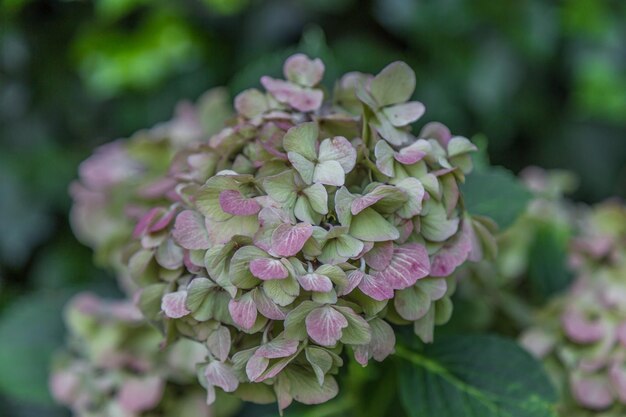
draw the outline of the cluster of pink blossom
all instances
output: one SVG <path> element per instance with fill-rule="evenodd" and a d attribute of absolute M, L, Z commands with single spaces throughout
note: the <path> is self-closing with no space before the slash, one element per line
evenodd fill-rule
<path fill-rule="evenodd" d="M 562 414 L 569 416 L 589 416 L 618 417 L 626 414 L 626 279 L 626 208 L 616 203 L 607 203 L 594 208 L 581 226 L 581 235 L 572 243 L 571 265 L 578 277 L 568 292 L 548 305 L 538 316 L 536 325 L 525 332 L 521 341 L 532 353 L 543 359 L 563 392 Z"/>
<path fill-rule="evenodd" d="M 162 336 L 157 330 L 146 323 L 138 309 L 130 301 L 107 301 L 87 292 L 75 297 L 66 308 L 66 319 L 70 332 L 67 350 L 56 357 L 50 383 L 51 392 L 57 401 L 69 407 L 76 417 L 149 417 L 163 415 L 182 415 L 190 417 L 205 417 L 210 414 L 202 390 L 196 383 L 194 361 L 203 360 L 205 348 L 199 343 L 184 338 L 162 351 L 159 346 Z"/>
<path fill-rule="evenodd" d="M 449 275 L 467 260 L 479 260 L 494 243 L 488 224 L 465 213 L 459 186 L 472 169 L 471 153 L 477 149 L 466 137 L 454 136 L 441 123 L 427 123 L 416 136 L 410 128 L 425 112 L 423 104 L 410 100 L 415 87 L 415 74 L 404 62 L 392 63 L 375 76 L 349 72 L 337 82 L 331 95 L 320 85 L 325 71 L 322 61 L 297 54 L 284 63 L 284 79 L 260 78 L 265 91 L 250 88 L 235 98 L 236 115 L 224 123 L 223 128 L 198 143 L 180 150 L 159 182 L 169 184 L 156 203 L 143 201 L 142 213 L 129 240 L 127 231 L 117 250 L 123 275 L 131 277 L 138 288 L 137 303 L 146 319 L 158 325 L 169 344 L 183 337 L 201 342 L 208 348 L 200 362 L 200 382 L 207 390 L 209 404 L 215 400 L 216 387 L 250 401 L 277 402 L 281 411 L 294 400 L 307 404 L 323 403 L 338 393 L 335 376 L 349 353 L 364 366 L 371 358 L 381 361 L 394 351 L 395 335 L 392 326 L 410 324 L 422 341 L 432 342 L 434 326 L 450 319 L 455 281 Z"/>

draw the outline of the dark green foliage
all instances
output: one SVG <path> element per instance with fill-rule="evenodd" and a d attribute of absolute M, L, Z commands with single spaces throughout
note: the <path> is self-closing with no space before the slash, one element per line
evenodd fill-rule
<path fill-rule="evenodd" d="M 500 417 L 555 417 L 556 394 L 543 371 L 542 365 L 512 341 L 492 336 L 452 336 L 440 338 L 420 351 L 399 348 L 399 381 L 400 397 L 409 417 L 457 417 L 461 416 Z"/>
<path fill-rule="evenodd" d="M 60 312 L 68 296 L 45 292 L 40 292 L 19 298 L 4 312 L 0 322 L 0 387 L 0 391 L 17 399 L 41 405 L 48 404 L 52 401 L 48 392 L 48 380 L 49 356 L 63 344 L 63 319 Z"/>
<path fill-rule="evenodd" d="M 567 265 L 568 257 L 568 248 L 570 241 L 571 233 L 568 227 L 563 225 L 545 223 L 538 228 L 530 247 L 528 256 L 529 260 L 529 269 L 528 274 L 530 287 L 534 297 L 541 302 L 545 302 L 548 298 L 565 289 L 571 282 L 573 275 L 568 269 Z"/>
<path fill-rule="evenodd" d="M 466 200 L 466 208 L 471 214 L 484 216 L 492 218 L 498 225 L 503 230 L 510 226 L 525 209 L 532 196 L 519 180 L 509 171 L 501 167 L 494 167 L 487 170 L 482 170 L 468 177 L 466 182 L 461 188 Z"/>

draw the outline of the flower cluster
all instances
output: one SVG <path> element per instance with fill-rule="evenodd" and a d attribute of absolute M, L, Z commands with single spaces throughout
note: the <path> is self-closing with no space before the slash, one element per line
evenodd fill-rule
<path fill-rule="evenodd" d="M 457 282 L 450 275 L 467 260 L 476 261 L 494 249 L 489 219 L 475 219 L 465 212 L 459 186 L 473 167 L 470 154 L 477 148 L 466 138 L 454 136 L 441 123 L 427 123 L 416 136 L 410 126 L 426 111 L 420 102 L 409 101 L 415 88 L 415 73 L 403 62 L 392 63 L 375 76 L 349 72 L 337 82 L 331 94 L 321 86 L 325 65 L 298 53 L 284 63 L 284 80 L 262 76 L 263 91 L 249 88 L 235 98 L 235 115 L 227 119 L 221 92 L 209 93 L 196 109 L 189 107 L 171 122 L 101 148 L 81 166 L 81 180 L 73 185 L 73 223 L 80 238 L 95 249 L 101 260 L 115 267 L 129 295 L 135 300 L 143 317 L 118 317 L 113 305 L 89 300 L 97 314 L 77 314 L 98 321 L 100 330 L 108 320 L 116 330 L 137 326 L 132 337 L 114 337 L 115 352 L 133 354 L 142 320 L 156 324 L 165 336 L 165 352 L 157 353 L 153 338 L 160 334 L 150 330 L 150 347 L 141 344 L 155 369 L 116 362 L 103 367 L 91 353 L 82 350 L 56 372 L 52 382 L 56 397 L 79 412 L 85 404 L 135 415 L 155 409 L 176 378 L 169 362 L 173 358 L 196 368 L 210 405 L 221 390 L 245 400 L 263 403 L 277 401 L 281 411 L 294 400 L 307 404 L 323 403 L 339 392 L 335 377 L 348 353 L 364 366 L 371 359 L 381 361 L 395 350 L 394 325 L 411 324 L 422 341 L 432 341 L 434 326 L 446 322 L 452 313 L 451 295 Z M 126 404 L 124 382 L 145 377 L 142 387 L 153 389 L 139 408 Z M 75 381 L 102 377 L 105 382 L 83 386 Z M 194 353 L 175 352 L 180 344 L 189 342 Z M 92 344 L 83 340 L 81 350 Z"/>
<path fill-rule="evenodd" d="M 84 293 L 75 297 L 66 308 L 66 319 L 70 332 L 68 350 L 57 356 L 50 382 L 51 391 L 56 400 L 70 408 L 76 417 L 143 417 L 163 415 L 183 415 L 193 417 L 205 417 L 210 413 L 202 391 L 195 382 L 194 360 L 201 361 L 204 356 L 204 347 L 198 343 L 184 338 L 164 350 L 160 348 L 161 334 L 154 328 L 146 324 L 140 312 L 131 302 L 103 300 L 89 293 Z"/>
<path fill-rule="evenodd" d="M 290 57 L 284 64 L 285 81 L 263 76 L 264 91 L 249 89 L 235 97 L 236 116 L 204 144 L 181 151 L 169 170 L 168 179 L 175 181 L 170 203 L 152 207 L 138 222 L 133 233 L 135 240 L 124 249 L 128 272 L 142 288 L 138 304 L 147 318 L 160 324 L 169 341 L 181 336 L 205 343 L 208 349 L 199 380 L 208 390 L 208 403 L 213 402 L 216 387 L 250 401 L 277 401 L 282 410 L 294 400 L 307 404 L 323 403 L 337 394 L 335 375 L 343 363 L 341 354 L 346 346 L 363 366 L 372 358 L 379 361 L 394 351 L 395 337 L 391 324 L 411 324 L 424 342 L 432 341 L 434 325 L 446 322 L 453 311 L 450 297 L 456 282 L 448 276 L 468 259 L 478 260 L 491 240 L 488 230 L 464 212 L 459 185 L 472 168 L 470 154 L 476 147 L 466 138 L 451 135 L 446 126 L 429 122 L 416 137 L 409 126 L 425 113 L 422 103 L 409 101 L 415 87 L 415 74 L 404 62 L 392 63 L 375 76 L 351 72 L 337 82 L 332 98 L 320 87 L 325 65 L 300 54 Z"/>
<path fill-rule="evenodd" d="M 626 207 L 613 203 L 607 203 L 596 208 L 582 225 L 581 235 L 572 244 L 571 266 L 577 271 L 576 281 L 568 292 L 545 308 L 538 318 L 536 326 L 528 330 L 522 337 L 522 344 L 538 357 L 543 358 L 563 391 L 565 400 L 562 406 L 563 416 L 585 416 L 597 412 L 606 417 L 623 416 L 626 412 L 626 282 L 624 278 L 626 271 Z"/>
<path fill-rule="evenodd" d="M 95 250 L 98 263 L 115 268 L 120 274 L 120 280 L 124 288 L 133 287 L 119 267 L 120 252 L 130 238 L 133 225 L 145 212 L 147 208 L 168 200 L 175 184 L 174 180 L 165 176 L 176 152 L 194 145 L 207 138 L 221 128 L 224 120 L 232 113 L 227 104 L 229 95 L 222 89 L 216 88 L 202 96 L 195 107 L 186 101 L 180 103 L 172 120 L 138 132 L 128 139 L 120 139 L 99 147 L 94 154 L 82 163 L 79 169 L 80 178 L 71 185 L 70 192 L 74 201 L 70 218 L 74 232 L 81 241 Z"/>

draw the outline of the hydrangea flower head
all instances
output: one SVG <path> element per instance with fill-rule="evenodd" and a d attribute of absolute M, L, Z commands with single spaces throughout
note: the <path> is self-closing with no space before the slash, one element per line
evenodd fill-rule
<path fill-rule="evenodd" d="M 426 111 L 421 103 L 409 101 L 415 88 L 415 74 L 404 62 L 391 63 L 376 76 L 349 72 L 336 83 L 332 96 L 322 86 L 324 64 L 299 53 L 284 62 L 284 79 L 260 78 L 265 91 L 250 88 L 235 97 L 236 115 L 206 141 L 179 151 L 163 180 L 174 182 L 164 201 L 144 211 L 123 254 L 126 270 L 140 288 L 137 302 L 146 318 L 159 325 L 169 342 L 186 337 L 203 343 L 208 351 L 199 365 L 200 382 L 207 390 L 207 403 L 212 403 L 219 391 L 231 392 L 246 401 L 277 402 L 281 411 L 294 400 L 307 404 L 323 403 L 338 394 L 336 375 L 349 354 L 364 366 L 371 359 L 381 361 L 394 351 L 395 335 L 392 325 L 411 325 L 422 341 L 431 342 L 435 325 L 445 323 L 452 313 L 453 271 L 467 260 L 479 260 L 491 240 L 489 233 L 475 233 L 476 222 L 465 212 L 459 186 L 472 169 L 470 154 L 477 148 L 466 138 L 454 135 L 441 123 L 427 123 L 417 135 L 411 127 Z"/>
<path fill-rule="evenodd" d="M 543 358 L 564 392 L 566 399 L 562 405 L 563 415 L 584 416 L 597 412 L 606 417 L 620 416 L 626 414 L 626 279 L 626 209 L 617 203 L 608 203 L 595 208 L 582 226 L 581 236 L 574 241 L 572 247 L 571 264 L 577 273 L 577 279 L 569 291 L 546 308 L 539 316 L 538 324 L 523 335 L 521 343 L 537 356 Z"/>
<path fill-rule="evenodd" d="M 194 358 L 202 360 L 205 348 L 199 343 L 183 338 L 162 352 L 160 347 L 161 335 L 157 330 L 146 324 L 139 310 L 129 301 L 105 300 L 87 292 L 75 297 L 68 305 L 66 311 L 66 321 L 70 331 L 68 350 L 59 354 L 56 358 L 50 380 L 50 389 L 56 401 L 69 407 L 75 417 L 145 417 L 161 415 L 184 415 L 192 417 L 205 417 L 211 412 L 204 399 L 204 395 L 195 382 Z M 181 362 L 181 358 L 189 359 Z"/>

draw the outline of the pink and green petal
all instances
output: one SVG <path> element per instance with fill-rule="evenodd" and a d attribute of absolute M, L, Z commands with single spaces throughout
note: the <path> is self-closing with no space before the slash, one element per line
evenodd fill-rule
<path fill-rule="evenodd" d="M 257 307 L 252 297 L 252 293 L 245 293 L 239 300 L 231 299 L 228 305 L 228 309 L 233 320 L 238 326 L 245 330 L 250 330 L 255 324 L 257 317 Z"/>
<path fill-rule="evenodd" d="M 239 382 L 230 366 L 224 363 L 217 361 L 213 361 L 205 368 L 205 376 L 208 384 L 219 387 L 226 392 L 233 392 L 237 389 Z"/>
<path fill-rule="evenodd" d="M 315 166 L 313 176 L 313 182 L 327 185 L 336 186 L 338 187 L 344 185 L 345 179 L 345 172 L 339 162 L 332 160 L 328 160 L 326 161 L 322 161 Z"/>
<path fill-rule="evenodd" d="M 211 245 L 207 229 L 205 224 L 205 220 L 203 216 L 197 212 L 190 210 L 185 210 L 178 214 L 177 216 L 172 234 L 177 243 L 184 248 L 192 250 L 199 249 L 208 249 Z"/>
<path fill-rule="evenodd" d="M 384 242 L 376 243 L 371 250 L 367 252 L 364 256 L 367 265 L 376 270 L 381 271 L 388 267 L 393 257 L 394 251 L 394 246 L 393 242 L 389 241 Z"/>
<path fill-rule="evenodd" d="M 362 279 L 358 287 L 364 294 L 370 297 L 375 300 L 380 301 L 388 300 L 394 298 L 394 290 L 390 287 L 386 281 L 382 280 L 379 276 L 375 276 L 368 274 L 363 273 Z"/>
<path fill-rule="evenodd" d="M 228 357 L 231 347 L 232 340 L 231 339 L 231 335 L 228 327 L 224 326 L 219 326 L 218 328 L 211 332 L 207 339 L 206 343 L 209 350 L 211 354 L 221 361 L 225 361 Z"/>
<path fill-rule="evenodd" d="M 565 334 L 573 341 L 579 343 L 593 343 L 599 341 L 606 335 L 607 331 L 605 324 L 600 320 L 591 320 L 585 317 L 584 313 L 574 308 L 569 308 L 564 313 L 561 320 Z"/>
<path fill-rule="evenodd" d="M 267 98 L 264 93 L 256 89 L 248 89 L 243 91 L 235 97 L 234 106 L 238 113 L 250 119 L 260 115 L 269 110 L 269 104 Z"/>
<path fill-rule="evenodd" d="M 425 107 L 421 102 L 414 101 L 390 106 L 383 109 L 383 113 L 395 127 L 404 127 L 418 120 L 425 112 Z"/>
<path fill-rule="evenodd" d="M 295 340 L 286 339 L 279 336 L 270 342 L 263 345 L 255 352 L 255 355 L 271 359 L 288 357 L 289 356 L 295 354 L 298 349 L 299 341 Z"/>
<path fill-rule="evenodd" d="M 264 288 L 258 288 L 254 291 L 253 298 L 256 305 L 259 313 L 265 317 L 272 320 L 285 320 L 286 314 L 270 297 L 266 295 Z"/>
<path fill-rule="evenodd" d="M 342 336 L 342 330 L 348 326 L 348 322 L 342 314 L 330 306 L 316 308 L 306 316 L 305 323 L 307 332 L 311 339 L 320 345 L 330 347 L 335 346 Z"/>
<path fill-rule="evenodd" d="M 160 376 L 150 376 L 142 378 L 135 377 L 125 380 L 122 384 L 117 394 L 117 400 L 123 409 L 131 413 L 141 413 L 153 409 L 158 405 L 162 398 L 165 386 L 165 382 Z"/>
<path fill-rule="evenodd" d="M 333 289 L 333 285 L 331 281 L 327 276 L 314 273 L 310 273 L 299 276 L 297 278 L 302 288 L 308 291 L 321 292 L 325 293 L 330 291 Z"/>
<path fill-rule="evenodd" d="M 355 347 L 355 358 L 361 365 L 366 366 L 370 358 L 373 358 L 377 361 L 381 362 L 388 356 L 394 352 L 395 348 L 396 339 L 394 331 L 388 323 L 381 319 L 376 318 L 368 322 L 369 324 L 372 334 L 371 341 L 366 345 L 359 345 Z"/>
<path fill-rule="evenodd" d="M 312 87 L 318 84 L 321 80 L 323 76 L 325 67 L 322 61 L 318 58 L 312 60 L 303 54 L 295 54 L 288 58 L 284 63 L 283 70 L 286 79 L 297 84 L 308 87 Z"/>
<path fill-rule="evenodd" d="M 262 280 L 283 279 L 288 277 L 288 271 L 284 264 L 279 259 L 263 258 L 258 258 L 251 261 L 249 265 L 249 269 L 254 276 Z"/>
<path fill-rule="evenodd" d="M 584 407 L 593 410 L 603 410 L 609 407 L 613 402 L 613 391 L 610 382 L 602 376 L 597 376 L 593 375 L 589 376 L 575 376 L 570 379 L 570 386 L 572 394 L 575 400 Z"/>
<path fill-rule="evenodd" d="M 164 313 L 167 317 L 175 319 L 183 317 L 191 313 L 186 307 L 187 293 L 186 291 L 178 291 L 171 293 L 165 294 L 162 299 L 161 308 Z"/>
<path fill-rule="evenodd" d="M 219 202 L 221 207 L 224 212 L 237 216 L 246 216 L 256 214 L 261 210 L 260 205 L 253 199 L 244 197 L 239 190 L 225 190 L 220 193 L 219 198 Z"/>
<path fill-rule="evenodd" d="M 374 272 L 372 275 L 394 289 L 402 289 L 407 288 L 415 284 L 418 280 L 427 276 L 430 274 L 430 260 L 426 248 L 415 242 L 394 248 L 394 253 L 391 261 L 385 270 Z"/>
<path fill-rule="evenodd" d="M 310 224 L 304 223 L 299 223 L 294 226 L 287 224 L 283 224 L 277 227 L 272 234 L 271 239 L 271 250 L 275 255 L 287 257 L 293 256 L 300 252 L 300 251 L 306 242 L 311 236 L 313 232 L 313 228 Z"/>
<path fill-rule="evenodd" d="M 346 138 L 341 136 L 338 136 L 333 138 L 329 138 L 322 141 L 319 148 L 318 159 L 320 162 L 331 161 L 335 161 L 339 163 L 345 173 L 349 173 L 355 166 L 357 154 L 356 150 Z"/>

